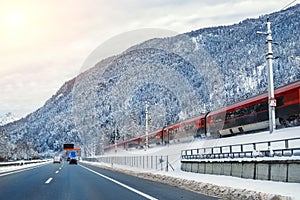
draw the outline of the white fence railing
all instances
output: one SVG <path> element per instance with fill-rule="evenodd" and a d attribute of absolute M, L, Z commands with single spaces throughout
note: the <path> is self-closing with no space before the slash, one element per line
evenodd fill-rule
<path fill-rule="evenodd" d="M 173 166 L 169 163 L 168 158 L 168 156 L 150 156 L 144 155 L 146 156 L 102 156 L 91 158 L 85 158 L 84 160 L 92 162 L 100 162 L 113 165 L 115 164 L 138 168 L 155 170 L 159 170 L 163 171 L 164 170 L 168 171 L 170 167 L 174 172 L 174 170 Z"/>

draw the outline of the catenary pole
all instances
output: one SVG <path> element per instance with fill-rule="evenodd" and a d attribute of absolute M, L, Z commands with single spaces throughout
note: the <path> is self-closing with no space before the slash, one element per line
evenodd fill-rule
<path fill-rule="evenodd" d="M 145 150 L 147 149 L 149 144 L 148 143 L 149 126 L 149 109 L 148 111 L 149 107 L 149 103 L 147 100 L 145 103 L 145 107 L 146 121 L 146 137 L 145 146 Z"/>
<path fill-rule="evenodd" d="M 272 37 L 271 24 L 269 20 L 269 18 L 267 18 L 267 24 L 266 22 L 267 32 L 257 32 L 258 34 L 262 34 L 266 35 L 267 52 L 266 57 L 267 61 L 268 81 L 268 98 L 269 118 L 269 130 L 270 134 L 272 134 L 276 128 L 275 113 L 276 101 L 274 93 L 274 89 L 273 70 L 273 57 L 272 44 L 273 42 Z"/>

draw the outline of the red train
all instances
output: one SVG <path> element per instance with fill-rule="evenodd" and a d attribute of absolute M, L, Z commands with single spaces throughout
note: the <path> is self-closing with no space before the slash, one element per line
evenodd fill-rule
<path fill-rule="evenodd" d="M 268 102 L 268 94 L 262 94 L 238 103 L 225 107 L 179 123 L 174 124 L 148 134 L 148 138 L 149 144 L 159 144 L 168 143 L 171 141 L 182 140 L 183 138 L 194 137 L 207 137 L 205 136 L 216 137 L 226 136 L 249 132 L 266 129 L 269 127 Z M 279 128 L 281 126 L 300 125 L 300 81 L 288 85 L 275 90 L 275 96 L 277 104 L 276 107 L 276 124 Z M 128 140 L 119 142 L 117 146 L 123 146 L 124 148 L 140 146 L 144 146 L 146 139 L 146 135 L 142 135 L 142 136 Z M 115 146 L 111 145 L 104 148 L 105 151 L 112 148 Z"/>

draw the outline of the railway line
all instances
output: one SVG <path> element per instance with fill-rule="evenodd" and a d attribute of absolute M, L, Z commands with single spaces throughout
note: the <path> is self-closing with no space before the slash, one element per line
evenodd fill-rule
<path fill-rule="evenodd" d="M 116 147 L 131 148 L 142 148 L 146 143 L 152 145 L 171 143 L 171 141 L 179 141 L 189 137 L 211 137 L 216 138 L 237 135 L 266 129 L 269 127 L 268 110 L 268 97 L 267 92 L 229 106 L 203 114 L 197 117 L 168 126 L 152 132 L 147 135 L 142 135 L 138 137 L 122 141 L 118 141 L 117 144 L 105 146 L 104 151 L 110 150 Z M 279 88 L 275 90 L 276 108 L 276 126 L 279 128 L 300 125 L 300 80 L 291 84 Z"/>

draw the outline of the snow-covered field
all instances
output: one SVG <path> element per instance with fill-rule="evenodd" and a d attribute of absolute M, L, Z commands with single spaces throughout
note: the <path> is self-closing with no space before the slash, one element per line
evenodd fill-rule
<path fill-rule="evenodd" d="M 114 155 L 121 156 L 146 155 L 169 155 L 169 161 L 175 169 L 174 171 L 159 171 L 146 169 L 134 168 L 127 166 L 114 164 L 113 169 L 124 171 L 127 173 L 132 173 L 138 176 L 143 176 L 147 178 L 159 181 L 163 178 L 163 182 L 180 185 L 188 189 L 193 189 L 188 186 L 184 186 L 187 181 L 196 190 L 202 192 L 200 187 L 206 188 L 206 190 L 215 190 L 216 193 L 228 193 L 221 198 L 242 199 L 271 199 L 276 197 L 279 199 L 291 199 L 300 200 L 300 183 L 286 183 L 282 182 L 266 181 L 247 179 L 232 177 L 184 172 L 180 170 L 180 160 L 181 150 L 193 148 L 198 148 L 232 144 L 235 143 L 247 143 L 290 138 L 300 137 L 300 126 L 291 128 L 276 130 L 273 134 L 269 134 L 269 132 L 263 132 L 254 134 L 250 134 L 212 140 L 195 140 L 191 142 L 174 144 L 171 144 L 167 146 L 159 146 L 150 148 L 146 150 L 131 150 L 127 151 L 120 149 L 116 153 L 113 151 L 104 156 L 110 156 Z M 111 168 L 111 165 L 103 163 L 94 163 L 92 164 Z M 214 191 L 209 191 L 208 194 L 210 194 Z"/>

